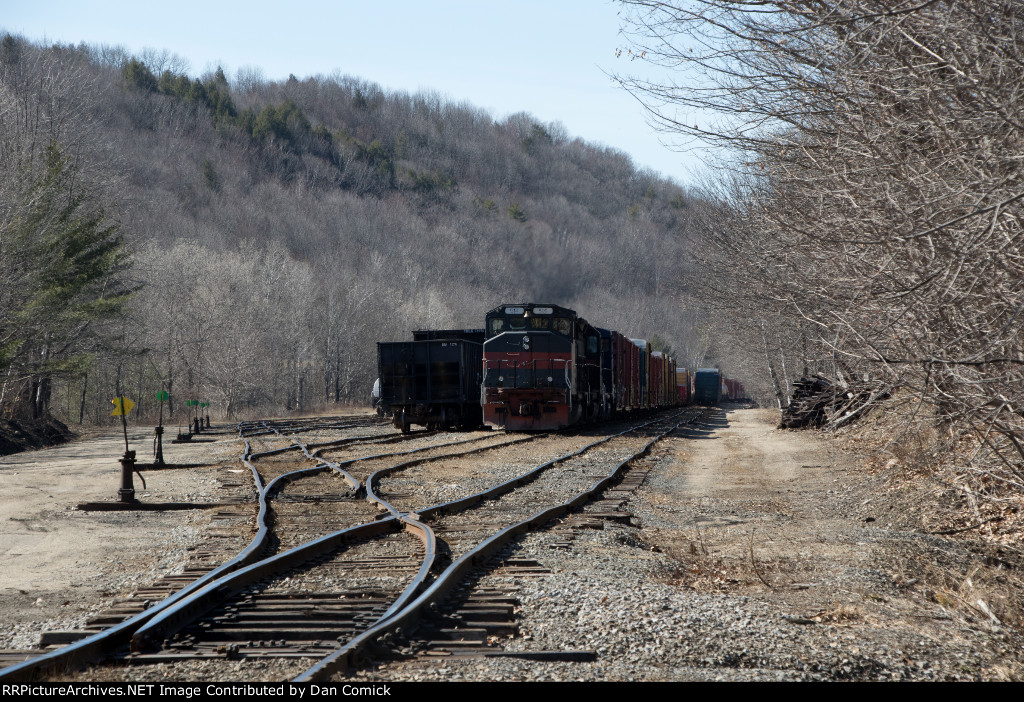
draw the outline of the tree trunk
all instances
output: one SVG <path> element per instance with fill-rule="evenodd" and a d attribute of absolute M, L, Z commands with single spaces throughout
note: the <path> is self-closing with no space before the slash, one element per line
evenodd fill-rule
<path fill-rule="evenodd" d="M 788 398 L 784 396 L 779 381 L 778 376 L 769 352 L 767 341 L 767 336 L 764 327 L 763 320 L 761 326 L 763 345 L 763 349 L 766 363 L 768 367 L 773 384 L 779 408 L 782 409 L 788 405 Z"/>
<path fill-rule="evenodd" d="M 792 392 L 785 361 L 785 352 L 782 343 L 781 335 L 779 335 L 779 346 L 780 360 L 782 375 L 782 383 L 787 406 L 788 406 L 788 400 L 791 396 Z"/>
<path fill-rule="evenodd" d="M 79 425 L 82 425 L 84 421 L 84 414 L 86 405 L 88 374 L 86 373 L 83 377 L 83 381 L 81 397 L 79 417 Z"/>

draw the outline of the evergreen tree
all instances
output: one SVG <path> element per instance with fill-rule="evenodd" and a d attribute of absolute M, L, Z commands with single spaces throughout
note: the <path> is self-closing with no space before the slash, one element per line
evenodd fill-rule
<path fill-rule="evenodd" d="M 99 322 L 119 316 L 130 291 L 120 277 L 127 265 L 127 255 L 116 224 L 77 187 L 76 171 L 55 143 L 47 148 L 41 172 L 9 207 L 0 232 L 0 273 L 11 285 L 4 297 L 5 311 L 0 314 L 0 373 L 5 377 L 5 394 L 11 384 L 20 384 L 15 401 L 20 411 L 37 419 L 47 412 L 51 379 L 58 374 L 80 372 L 92 353 L 103 343 Z"/>
<path fill-rule="evenodd" d="M 122 70 L 122 75 L 127 83 L 143 90 L 150 92 L 155 92 L 158 88 L 158 81 L 149 68 L 142 62 L 132 57 L 124 66 Z"/>

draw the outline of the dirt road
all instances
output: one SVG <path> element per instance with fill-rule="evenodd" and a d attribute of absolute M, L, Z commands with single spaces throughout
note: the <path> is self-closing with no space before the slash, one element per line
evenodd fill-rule
<path fill-rule="evenodd" d="M 751 624 L 738 651 L 725 651 L 721 659 L 744 665 L 811 671 L 828 679 L 926 679 L 1015 677 L 1021 670 L 1014 637 L 985 612 L 984 598 L 1009 594 L 984 591 L 971 581 L 985 560 L 960 542 L 923 533 L 907 510 L 928 490 L 910 486 L 900 489 L 866 472 L 862 458 L 814 432 L 775 430 L 776 412 L 731 408 L 666 448 L 665 468 L 652 475 L 637 501 L 643 543 L 665 552 L 676 565 L 668 581 L 694 592 L 745 596 L 768 607 L 775 631 Z M 778 642 L 779 630 L 793 634 Z"/>

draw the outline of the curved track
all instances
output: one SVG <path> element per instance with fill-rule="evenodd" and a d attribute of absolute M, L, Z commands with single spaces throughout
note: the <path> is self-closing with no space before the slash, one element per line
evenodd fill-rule
<path fill-rule="evenodd" d="M 533 435 L 513 437 L 495 433 L 454 440 L 431 431 L 397 436 L 340 420 L 318 420 L 305 424 L 248 423 L 238 427 L 245 449 L 241 459 L 256 486 L 259 508 L 254 539 L 245 549 L 167 599 L 91 639 L 0 672 L 2 679 L 22 679 L 55 664 L 72 665 L 113 655 L 131 639 L 130 663 L 281 658 L 321 659 L 310 668 L 300 663 L 296 679 L 319 679 L 347 666 L 353 654 L 390 632 L 404 632 L 461 579 L 476 560 L 494 552 L 524 530 L 535 527 L 593 498 L 631 462 L 693 411 L 633 424 L 612 435 Z M 515 458 L 527 441 L 542 463 Z M 392 441 L 406 450 L 379 450 Z"/>

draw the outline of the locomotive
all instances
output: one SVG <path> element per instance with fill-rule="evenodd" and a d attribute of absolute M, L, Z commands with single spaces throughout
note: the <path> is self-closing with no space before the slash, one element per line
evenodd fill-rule
<path fill-rule="evenodd" d="M 486 314 L 481 397 L 485 424 L 517 430 L 562 428 L 605 415 L 608 400 L 602 391 L 601 366 L 601 333 L 571 310 L 553 305 L 520 304 L 499 306 Z"/>
<path fill-rule="evenodd" d="M 737 381 L 723 379 L 716 368 L 712 380 L 703 368 L 695 374 L 677 367 L 674 358 L 653 349 L 646 339 L 629 339 L 618 332 L 593 326 L 571 309 L 552 304 L 526 303 L 498 306 L 486 314 L 484 330 L 432 330 L 415 332 L 413 342 L 378 342 L 379 401 L 391 409 L 395 426 L 407 434 L 412 424 L 421 424 L 430 429 L 458 426 L 467 430 L 482 423 L 507 430 L 554 430 L 582 423 L 609 419 L 621 413 L 695 402 L 715 404 L 719 396 L 737 399 L 743 388 Z M 712 382 L 715 392 L 707 391 Z"/>

